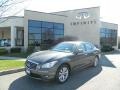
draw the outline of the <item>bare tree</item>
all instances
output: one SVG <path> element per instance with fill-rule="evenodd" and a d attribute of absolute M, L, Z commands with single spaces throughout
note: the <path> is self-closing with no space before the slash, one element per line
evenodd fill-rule
<path fill-rule="evenodd" d="M 10 16 L 6 14 L 14 9 L 12 8 L 15 8 L 15 6 L 28 0 L 0 0 L 0 24 L 3 23 L 9 19 L 9 17 L 5 18 L 2 18 L 7 16 L 5 15 Z M 20 12 L 24 10 L 24 6 L 22 9 L 18 10 L 11 14 L 11 16 L 15 16 L 20 13 Z"/>
<path fill-rule="evenodd" d="M 14 8 L 14 5 L 21 3 L 22 3 L 26 0 L 0 0 L 0 18 L 3 17 L 6 12 L 10 12 L 9 11 L 13 6 Z"/>

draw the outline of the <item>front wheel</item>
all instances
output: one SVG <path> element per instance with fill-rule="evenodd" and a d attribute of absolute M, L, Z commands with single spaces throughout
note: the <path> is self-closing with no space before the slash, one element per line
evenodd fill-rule
<path fill-rule="evenodd" d="M 95 59 L 93 63 L 93 66 L 96 67 L 97 66 L 99 62 L 99 58 L 97 57 L 95 57 Z"/>
<path fill-rule="evenodd" d="M 68 66 L 66 65 L 61 65 L 58 69 L 56 75 L 56 79 L 59 83 L 63 83 L 67 81 L 70 75 L 70 70 Z"/>

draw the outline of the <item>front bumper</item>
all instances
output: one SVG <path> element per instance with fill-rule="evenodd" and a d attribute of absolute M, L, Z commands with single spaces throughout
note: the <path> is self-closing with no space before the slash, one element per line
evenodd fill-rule
<path fill-rule="evenodd" d="M 26 74 L 31 77 L 35 79 L 44 80 L 49 80 L 54 79 L 56 72 L 56 70 L 52 68 L 53 69 L 40 69 L 42 70 L 31 69 L 27 67 L 25 69 Z"/>

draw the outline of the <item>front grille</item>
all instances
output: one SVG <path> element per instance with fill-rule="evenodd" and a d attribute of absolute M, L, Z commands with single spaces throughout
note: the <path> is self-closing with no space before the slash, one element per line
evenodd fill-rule
<path fill-rule="evenodd" d="M 41 78 L 41 76 L 37 74 L 31 73 L 30 76 L 33 77 L 37 78 Z"/>
<path fill-rule="evenodd" d="M 37 63 L 27 60 L 26 65 L 29 69 L 36 69 L 37 65 Z"/>

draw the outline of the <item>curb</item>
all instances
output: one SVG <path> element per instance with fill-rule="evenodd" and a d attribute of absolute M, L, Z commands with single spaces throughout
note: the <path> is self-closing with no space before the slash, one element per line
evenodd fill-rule
<path fill-rule="evenodd" d="M 5 71 L 0 72 L 0 76 L 10 74 L 14 73 L 21 72 L 25 70 L 25 68 L 20 68 L 16 69 L 13 69 Z"/>

